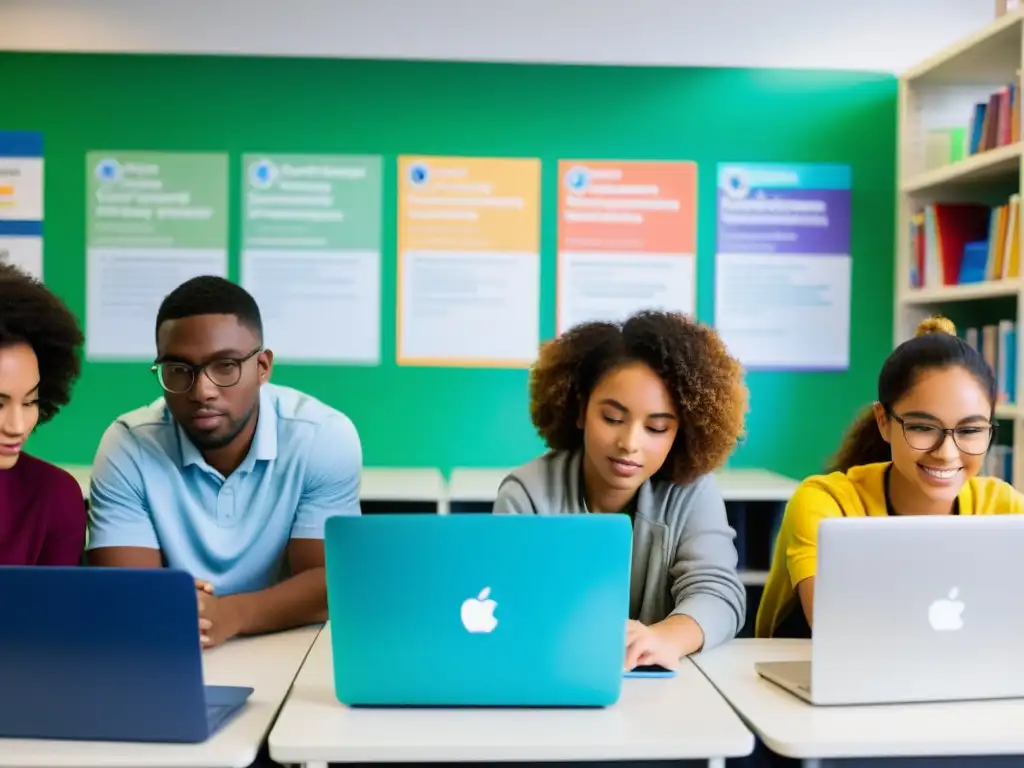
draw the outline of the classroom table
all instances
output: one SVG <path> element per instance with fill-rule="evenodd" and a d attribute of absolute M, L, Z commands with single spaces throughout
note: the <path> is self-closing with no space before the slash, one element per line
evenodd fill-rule
<path fill-rule="evenodd" d="M 392 505 L 398 510 L 404 504 L 420 505 L 424 504 L 431 505 L 437 513 L 444 514 L 447 510 L 447 489 L 443 474 L 435 468 L 364 467 L 361 474 L 360 500 L 371 504 Z"/>
<path fill-rule="evenodd" d="M 694 761 L 722 768 L 725 758 L 745 756 L 753 751 L 754 737 L 693 664 L 684 663 L 676 679 L 625 679 L 620 702 L 606 709 L 449 708 L 349 708 L 338 702 L 334 691 L 329 624 L 316 640 L 269 737 L 270 758 L 281 764 L 301 764 L 308 768 L 326 768 L 328 763 L 439 762 L 533 762 L 645 760 Z"/>
<path fill-rule="evenodd" d="M 715 473 L 716 482 L 725 502 L 787 502 L 799 485 L 798 481 L 767 470 L 755 468 L 725 468 Z"/>
<path fill-rule="evenodd" d="M 726 468 L 715 473 L 716 481 L 725 501 L 763 502 L 786 502 L 798 486 L 797 481 L 767 470 L 754 468 Z M 448 497 L 450 502 L 467 502 L 472 503 L 493 502 L 500 484 L 509 473 L 511 469 L 455 468 L 451 474 L 448 485 Z"/>
<path fill-rule="evenodd" d="M 896 765 L 946 766 L 957 765 L 1024 765 L 1024 699 L 1014 700 L 856 706 L 813 706 L 755 673 L 755 662 L 810 660 L 810 640 L 739 639 L 691 658 L 767 747 L 777 754 L 801 760 L 806 768 Z"/>
<path fill-rule="evenodd" d="M 201 744 L 156 744 L 10 739 L 0 739 L 0 768 L 26 768 L 40 766 L 54 768 L 242 768 L 253 763 L 301 665 L 322 627 L 318 625 L 257 637 L 238 638 L 203 653 L 205 682 L 214 685 L 240 685 L 253 687 L 254 691 L 244 709 L 209 740 Z"/>

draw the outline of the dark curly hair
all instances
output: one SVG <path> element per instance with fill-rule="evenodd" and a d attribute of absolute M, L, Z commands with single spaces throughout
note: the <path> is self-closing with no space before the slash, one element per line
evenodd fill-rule
<path fill-rule="evenodd" d="M 742 434 L 748 399 L 741 364 L 729 354 L 716 331 L 681 314 L 658 311 L 641 311 L 622 323 L 584 322 L 544 345 L 530 375 L 530 417 L 540 436 L 552 450 L 578 450 L 583 444 L 583 433 L 577 422 L 598 382 L 611 371 L 630 362 L 644 362 L 661 377 L 674 400 L 679 416 L 679 429 L 667 459 L 655 475 L 683 486 L 720 467 L 734 448 Z"/>
<path fill-rule="evenodd" d="M 26 343 L 36 355 L 40 372 L 39 401 L 39 424 L 50 421 L 70 399 L 72 389 L 80 373 L 80 351 L 83 341 L 83 335 L 77 319 L 62 301 L 39 281 L 10 264 L 0 263 L 0 348 Z"/>

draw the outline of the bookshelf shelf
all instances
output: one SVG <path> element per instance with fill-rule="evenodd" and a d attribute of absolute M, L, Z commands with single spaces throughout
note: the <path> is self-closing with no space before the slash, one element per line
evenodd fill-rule
<path fill-rule="evenodd" d="M 996 408 L 996 418 L 1000 420 L 1014 420 L 1024 417 L 1024 410 L 1018 404 L 998 404 Z"/>
<path fill-rule="evenodd" d="M 1013 66 L 1019 66 L 1022 44 L 1022 21 L 1024 14 L 1019 10 L 1008 13 L 986 27 L 966 37 L 904 73 L 902 79 L 917 85 L 937 84 L 958 85 L 987 84 L 999 81 L 999 76 L 1007 61 L 1015 62 Z"/>
<path fill-rule="evenodd" d="M 1016 384 L 1024 375 L 1024 332 L 1018 334 L 1017 325 L 1024 321 L 1024 213 L 1020 200 L 1024 185 L 1024 137 L 1021 130 L 1021 74 L 1024 69 L 1024 8 L 1009 13 L 903 73 L 899 80 L 898 168 L 894 345 L 912 337 L 920 321 L 936 312 L 952 317 L 964 339 L 982 352 L 994 370 L 1001 401 L 995 410 L 1002 429 L 986 460 L 986 472 L 1003 477 L 1024 489 L 1024 406 Z"/>
<path fill-rule="evenodd" d="M 1022 284 L 1020 280 L 1006 279 L 971 284 L 905 289 L 901 299 L 903 304 L 909 306 L 922 306 L 937 305 L 953 302 L 970 301 L 993 298 L 1015 296 L 1020 293 Z"/>
<path fill-rule="evenodd" d="M 902 185 L 902 191 L 908 194 L 941 193 L 948 188 L 1000 180 L 1015 183 L 1018 178 L 1024 146 L 1020 141 L 1010 145 L 1000 147 L 977 154 L 946 166 L 915 175 Z"/>

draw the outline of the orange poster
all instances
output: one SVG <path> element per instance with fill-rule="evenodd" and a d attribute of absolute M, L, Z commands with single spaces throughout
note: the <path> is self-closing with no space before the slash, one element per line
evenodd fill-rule
<path fill-rule="evenodd" d="M 695 278 L 697 167 L 694 162 L 666 161 L 564 161 L 559 162 L 557 329 L 559 333 L 579 323 L 591 320 L 620 320 L 641 309 L 653 308 L 692 313 L 695 307 Z"/>
<path fill-rule="evenodd" d="M 524 159 L 400 156 L 399 161 L 398 211 L 397 360 L 400 365 L 441 366 L 528 367 L 535 357 L 539 343 L 540 160 Z"/>

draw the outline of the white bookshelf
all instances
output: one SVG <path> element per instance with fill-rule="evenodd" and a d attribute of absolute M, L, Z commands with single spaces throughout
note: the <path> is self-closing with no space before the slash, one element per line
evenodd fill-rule
<path fill-rule="evenodd" d="M 1009 194 L 1024 190 L 1024 141 L 989 150 L 950 164 L 928 167 L 926 149 L 929 130 L 969 126 L 973 103 L 986 101 L 991 93 L 1016 80 L 1018 70 L 1024 69 L 1024 10 L 1017 9 L 900 75 L 899 85 L 897 217 L 895 275 L 894 345 L 911 337 L 920 321 L 934 312 L 953 313 L 961 302 L 1001 301 L 1014 307 L 1014 315 L 1001 318 L 1017 320 L 1017 400 L 1024 398 L 1024 280 L 1010 279 L 966 285 L 910 288 L 909 281 L 911 259 L 909 235 L 912 215 L 922 205 L 938 202 L 968 202 L 995 205 L 1004 204 Z M 1003 434 L 1012 428 L 1013 456 L 1012 481 L 1016 487 L 1024 487 L 1024 408 L 1016 404 L 999 404 L 997 412 Z M 1024 229 L 1018 225 L 1018 237 Z"/>

